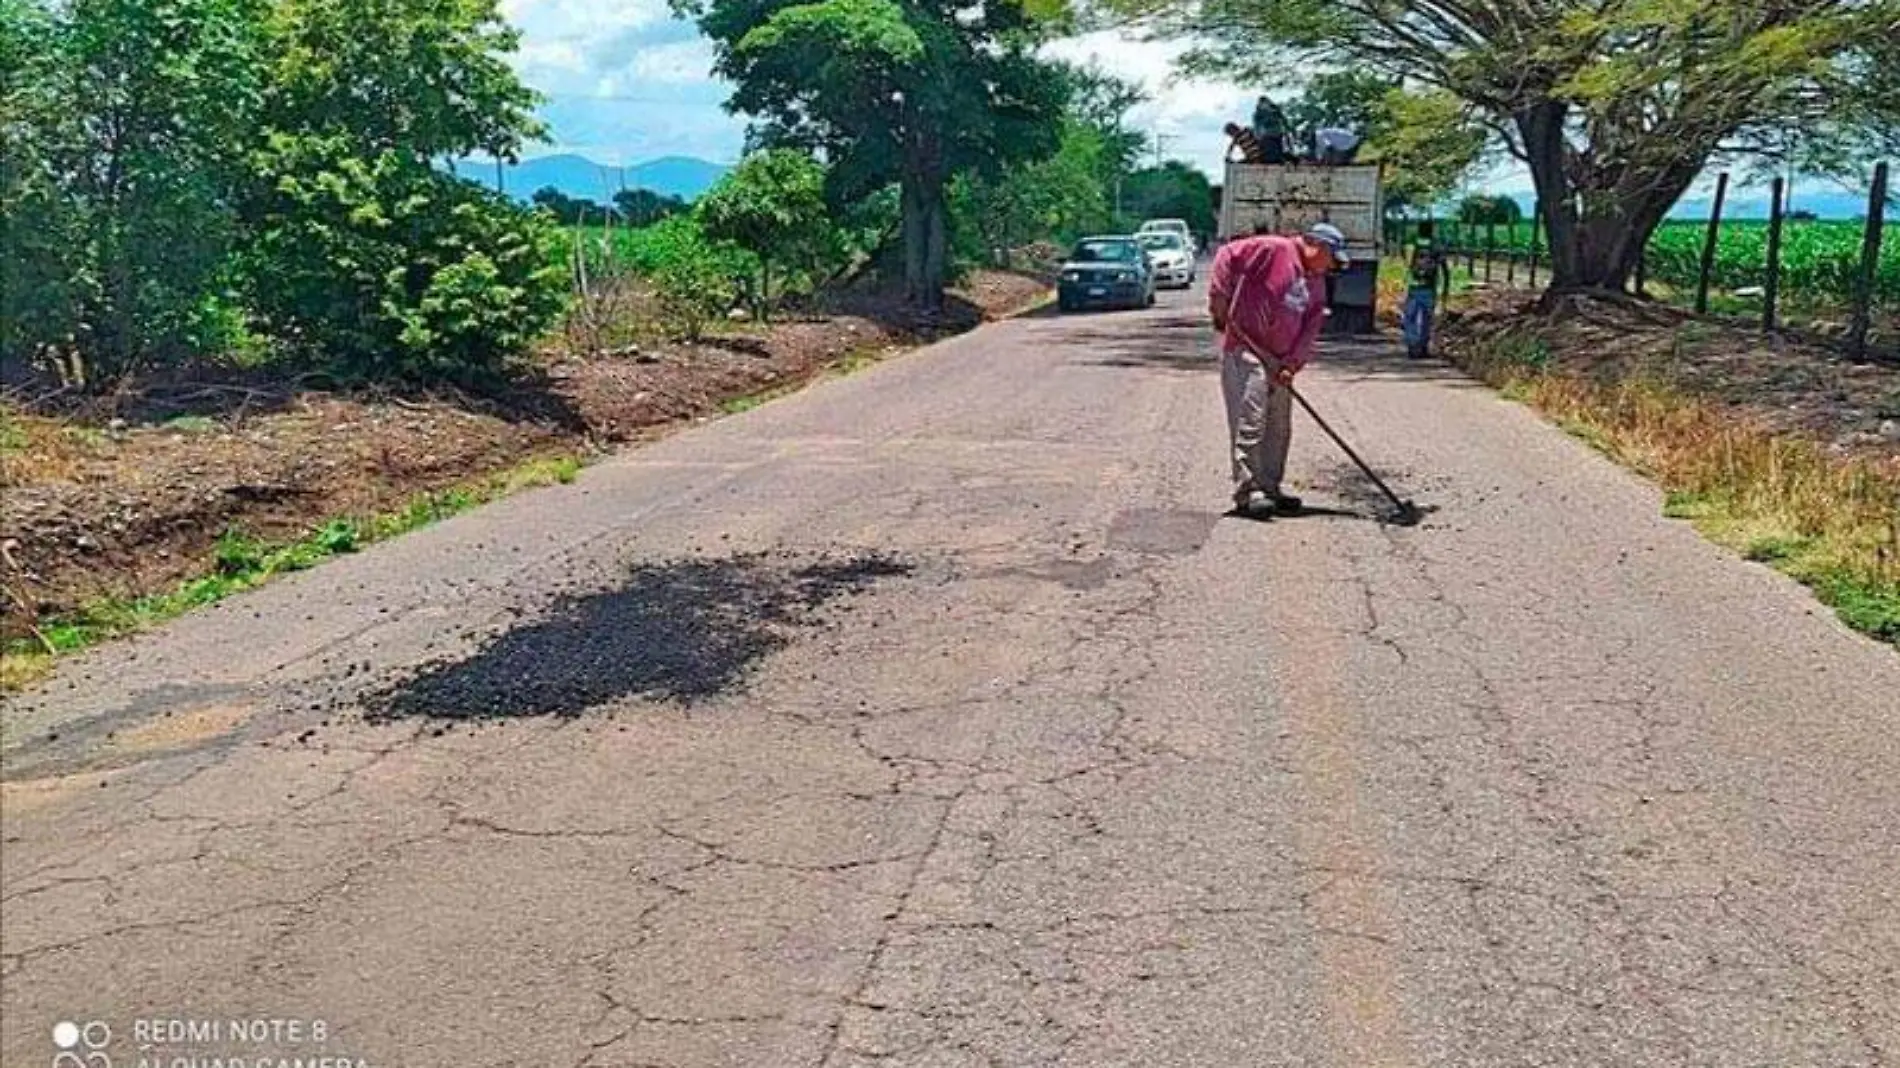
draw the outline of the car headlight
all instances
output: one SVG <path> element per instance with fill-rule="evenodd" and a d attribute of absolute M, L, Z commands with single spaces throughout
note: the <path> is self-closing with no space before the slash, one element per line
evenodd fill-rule
<path fill-rule="evenodd" d="M 1138 276 L 1134 271 L 1121 271 L 1116 276 L 1116 280 L 1122 282 L 1135 281 Z"/>
<path fill-rule="evenodd" d="M 1064 281 L 1074 282 L 1080 280 L 1080 272 L 1075 270 L 1066 270 L 1061 273 L 1061 279 Z"/>

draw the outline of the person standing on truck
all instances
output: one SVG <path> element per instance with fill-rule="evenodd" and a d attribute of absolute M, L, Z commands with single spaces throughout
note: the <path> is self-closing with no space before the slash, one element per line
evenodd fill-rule
<path fill-rule="evenodd" d="M 1263 226 L 1254 236 L 1228 241 L 1215 257 L 1209 291 L 1209 313 L 1221 337 L 1222 387 L 1228 417 L 1235 506 L 1240 513 L 1256 520 L 1300 511 L 1300 500 L 1283 492 L 1282 485 L 1290 441 L 1293 378 L 1311 358 L 1326 315 L 1326 274 L 1349 265 L 1344 234 L 1331 224 L 1317 223 L 1300 236 L 1273 235 Z"/>
<path fill-rule="evenodd" d="M 1313 132 L 1314 145 L 1313 156 L 1315 162 L 1325 165 L 1345 165 L 1353 162 L 1360 142 L 1359 137 L 1351 131 L 1340 127 L 1320 127 Z"/>
<path fill-rule="evenodd" d="M 1429 220 L 1419 224 L 1408 267 L 1408 287 L 1400 321 L 1408 357 L 1420 360 L 1428 356 L 1435 308 L 1442 281 L 1449 288 L 1449 265 L 1443 249 L 1435 240 L 1435 223 Z"/>
<path fill-rule="evenodd" d="M 1286 162 L 1289 126 L 1284 111 L 1268 97 L 1263 95 L 1258 98 L 1253 116 L 1252 133 L 1262 151 L 1260 162 L 1277 165 Z"/>

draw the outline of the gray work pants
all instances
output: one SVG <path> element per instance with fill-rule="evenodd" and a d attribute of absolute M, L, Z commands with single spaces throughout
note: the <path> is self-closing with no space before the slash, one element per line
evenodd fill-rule
<path fill-rule="evenodd" d="M 1281 363 L 1274 357 L 1261 358 L 1243 350 L 1224 353 L 1222 360 L 1222 383 L 1228 418 L 1236 498 L 1256 489 L 1278 495 L 1285 469 L 1290 441 L 1292 399 L 1289 390 L 1275 385 L 1272 380 Z"/>

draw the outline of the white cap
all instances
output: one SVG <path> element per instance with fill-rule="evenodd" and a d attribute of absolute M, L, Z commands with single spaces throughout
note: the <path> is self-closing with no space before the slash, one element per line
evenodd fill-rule
<path fill-rule="evenodd" d="M 1330 223 L 1321 222 L 1314 224 L 1306 230 L 1305 234 L 1307 238 L 1327 247 L 1340 267 L 1350 266 L 1350 259 L 1346 248 L 1347 240 L 1342 231 Z"/>

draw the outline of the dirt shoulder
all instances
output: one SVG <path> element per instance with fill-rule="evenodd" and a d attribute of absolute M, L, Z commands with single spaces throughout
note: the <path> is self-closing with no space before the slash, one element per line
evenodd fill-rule
<path fill-rule="evenodd" d="M 1650 478 L 1665 491 L 1664 514 L 1691 522 L 1708 538 L 1803 582 L 1849 626 L 1900 648 L 1900 366 L 1851 362 L 1829 348 L 1629 301 L 1575 299 L 1547 314 L 1521 295 L 1495 294 L 1462 301 L 1446 317 L 1439 347 L 1444 355 L 1617 460 Z"/>
<path fill-rule="evenodd" d="M 1643 381 L 1721 405 L 1763 428 L 1812 440 L 1837 456 L 1867 459 L 1900 475 L 1900 364 L 1852 363 L 1831 347 L 1706 318 L 1661 305 L 1578 301 L 1554 316 L 1537 312 L 1532 298 L 1521 292 L 1497 291 L 1462 295 L 1444 315 L 1436 345 L 1456 362 L 1466 362 L 1476 350 L 1512 345 L 1542 369 L 1608 385 Z"/>
<path fill-rule="evenodd" d="M 835 311 L 691 343 L 639 342 L 591 357 L 554 343 L 537 356 L 532 373 L 492 396 L 334 392 L 260 376 L 148 382 L 113 397 L 77 400 L 17 382 L 0 403 L 0 545 L 5 588 L 4 639 L 32 636 L 35 624 L 100 601 L 154 595 L 215 569 L 219 539 L 232 530 L 261 542 L 292 542 L 334 518 L 369 518 L 401 510 L 423 495 L 453 491 L 537 460 L 590 456 L 720 412 L 739 398 L 808 381 L 839 364 L 893 353 L 1034 305 L 1046 295 L 1046 283 L 1028 276 L 986 271 L 971 276 L 944 321 L 911 320 L 888 298 L 865 294 L 837 304 Z"/>

